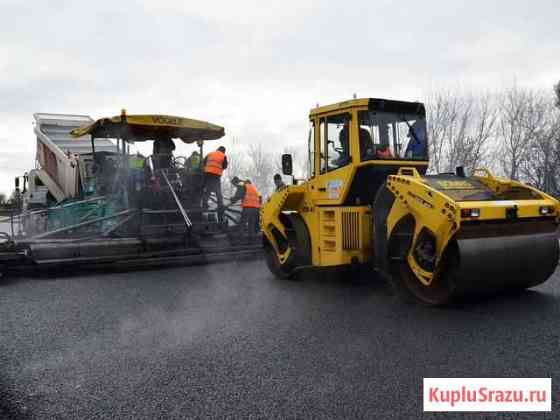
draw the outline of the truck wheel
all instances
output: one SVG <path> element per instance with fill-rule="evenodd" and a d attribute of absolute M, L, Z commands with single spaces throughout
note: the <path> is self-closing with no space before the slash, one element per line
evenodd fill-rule
<path fill-rule="evenodd" d="M 306 225 L 302 217 L 297 214 L 284 215 L 284 221 L 288 237 L 287 245 L 292 251 L 289 258 L 283 264 L 279 261 L 278 256 L 266 236 L 263 236 L 263 242 L 265 253 L 265 260 L 267 265 L 270 270 L 277 278 L 297 280 L 301 278 L 296 271 L 296 268 L 308 266 L 311 264 L 311 239 Z"/>

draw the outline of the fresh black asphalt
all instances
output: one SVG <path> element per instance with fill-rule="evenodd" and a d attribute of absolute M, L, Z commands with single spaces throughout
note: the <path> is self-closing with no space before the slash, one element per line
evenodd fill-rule
<path fill-rule="evenodd" d="M 422 377 L 553 377 L 553 413 L 481 416 L 478 418 L 557 418 L 560 411 L 558 388 L 560 377 L 560 287 L 557 275 L 533 291 L 438 309 L 400 302 L 382 282 L 376 279 L 353 281 L 348 274 L 316 274 L 301 282 L 275 280 L 261 260 L 123 273 L 97 273 L 58 277 L 0 279 L 0 418 L 72 419 L 105 418 L 155 419 L 160 418 L 362 418 L 379 419 L 444 418 L 422 413 Z"/>

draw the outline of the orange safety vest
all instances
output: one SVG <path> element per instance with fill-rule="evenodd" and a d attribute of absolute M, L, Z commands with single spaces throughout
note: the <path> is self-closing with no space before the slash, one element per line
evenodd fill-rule
<path fill-rule="evenodd" d="M 206 164 L 204 170 L 205 173 L 215 174 L 213 175 L 221 176 L 223 172 L 223 163 L 225 159 L 225 154 L 222 152 L 217 150 L 212 152 L 208 153 L 206 160 Z"/>
<path fill-rule="evenodd" d="M 255 186 L 255 185 L 247 183 L 249 184 L 245 184 L 245 195 L 242 201 L 242 208 L 260 208 L 260 202 L 259 195 Z"/>

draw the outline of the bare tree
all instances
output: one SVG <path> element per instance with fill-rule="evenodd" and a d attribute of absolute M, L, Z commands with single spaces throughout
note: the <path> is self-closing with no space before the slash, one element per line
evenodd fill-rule
<path fill-rule="evenodd" d="M 456 118 L 456 98 L 449 90 L 430 94 L 426 103 L 429 123 L 429 146 L 431 161 L 431 171 L 438 173 L 443 172 L 444 166 L 447 166 L 446 161 L 446 140 L 449 136 L 449 132 Z"/>
<path fill-rule="evenodd" d="M 530 150 L 534 147 L 535 143 L 542 139 L 544 127 L 547 122 L 546 114 L 547 102 L 543 93 L 520 88 L 515 85 L 502 94 L 499 107 L 500 119 L 498 137 L 500 144 L 499 160 L 503 173 L 511 179 L 519 179 L 521 167 L 527 164 L 527 160 L 534 158 L 530 154 Z"/>
<path fill-rule="evenodd" d="M 553 100 L 545 95 L 534 93 L 534 98 L 527 114 L 527 120 L 524 124 L 530 128 L 530 135 L 525 139 L 529 144 L 528 158 L 522 161 L 520 168 L 520 173 L 523 180 L 540 189 L 556 196 L 560 195 L 559 181 L 560 173 L 560 113 L 554 106 Z"/>
<path fill-rule="evenodd" d="M 227 152 L 228 167 L 225 173 L 227 176 L 222 177 L 222 189 L 226 197 L 231 197 L 234 193 L 234 188 L 230 181 L 236 176 L 242 179 L 247 178 L 249 169 L 248 164 L 247 153 L 236 138 L 233 138 L 230 146 L 228 147 Z"/>
<path fill-rule="evenodd" d="M 554 99 L 544 91 L 522 88 L 516 85 L 495 94 L 466 94 L 456 91 L 439 91 L 428 96 L 427 104 L 431 162 L 430 172 L 449 172 L 461 164 L 469 172 L 480 166 L 489 167 L 512 179 L 519 179 L 556 196 L 560 196 L 560 82 L 554 86 Z"/>
<path fill-rule="evenodd" d="M 260 143 L 244 145 L 234 139 L 227 152 L 228 166 L 222 181 L 222 188 L 225 196 L 230 197 L 235 193 L 235 189 L 231 183 L 231 179 L 236 176 L 241 179 L 249 179 L 255 184 L 259 192 L 265 197 L 271 194 L 274 188 L 273 177 L 275 173 L 281 173 L 281 153 L 269 151 Z M 286 147 L 282 152 L 292 154 L 294 166 L 294 174 L 296 178 L 306 178 L 307 165 L 306 156 L 306 152 L 304 148 L 294 147 Z"/>
<path fill-rule="evenodd" d="M 248 172 L 249 178 L 256 186 L 259 192 L 264 196 L 269 195 L 273 189 L 273 177 L 275 169 L 273 159 L 273 154 L 266 151 L 261 143 L 249 145 L 247 153 L 248 163 Z"/>
<path fill-rule="evenodd" d="M 491 165 L 487 155 L 491 151 L 489 148 L 494 136 L 498 113 L 491 94 L 486 93 L 473 100 L 473 111 L 471 124 L 469 129 L 470 133 L 466 140 L 465 157 L 463 164 L 468 171 L 472 172 L 481 165 Z"/>
<path fill-rule="evenodd" d="M 457 92 L 443 91 L 431 95 L 427 101 L 429 129 L 429 141 L 431 160 L 431 172 L 453 172 L 457 166 L 464 166 L 467 171 L 471 172 L 485 162 L 489 144 L 494 133 L 497 117 L 497 113 L 490 94 L 476 96 L 472 94 L 467 95 Z"/>

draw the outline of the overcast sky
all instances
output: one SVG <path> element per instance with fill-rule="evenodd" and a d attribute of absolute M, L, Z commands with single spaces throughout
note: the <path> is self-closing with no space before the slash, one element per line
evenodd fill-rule
<path fill-rule="evenodd" d="M 494 89 L 516 82 L 523 86 L 550 88 L 560 77 L 560 4 L 559 0 L 479 1 L 390 1 L 386 0 L 330 1 L 285 0 L 272 2 L 243 0 L 227 1 L 116 1 L 40 1 L 0 0 L 0 191 L 11 191 L 14 177 L 33 167 L 35 146 L 32 123 L 34 112 L 84 113 L 96 118 L 118 114 L 123 106 L 130 113 L 172 114 L 206 120 L 225 126 L 227 135 L 223 142 L 227 147 L 233 136 L 241 142 L 261 142 L 274 148 L 301 143 L 306 139 L 308 110 L 314 106 L 350 98 L 354 92 L 361 97 L 386 97 L 419 101 L 431 89 L 458 85 L 474 89 Z"/>

